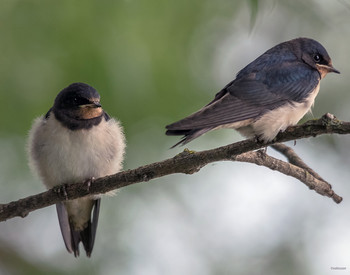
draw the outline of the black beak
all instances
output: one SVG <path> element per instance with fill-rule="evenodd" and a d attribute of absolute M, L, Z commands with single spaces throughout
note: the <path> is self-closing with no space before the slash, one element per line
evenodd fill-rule
<path fill-rule="evenodd" d="M 99 101 L 90 101 L 90 103 L 81 105 L 78 106 L 81 108 L 86 108 L 84 107 L 94 108 L 98 108 L 102 107 Z"/>
<path fill-rule="evenodd" d="M 329 71 L 329 72 L 333 72 L 339 74 L 340 74 L 340 71 L 339 71 L 332 66 L 330 66 L 328 67 Z"/>
<path fill-rule="evenodd" d="M 101 102 L 93 102 L 92 106 L 93 105 L 92 107 L 97 108 L 102 107 L 100 103 Z"/>
<path fill-rule="evenodd" d="M 329 72 L 333 72 L 339 74 L 340 74 L 340 71 L 339 71 L 332 66 L 332 64 L 328 64 L 330 65 L 320 65 L 320 67 L 322 67 L 328 71 L 329 74 Z"/>
<path fill-rule="evenodd" d="M 334 72 L 335 73 L 340 74 L 340 71 L 339 71 L 332 66 L 332 64 L 328 65 L 322 64 L 316 64 L 316 68 L 317 66 L 318 70 L 322 70 L 326 71 L 326 73 Z"/>

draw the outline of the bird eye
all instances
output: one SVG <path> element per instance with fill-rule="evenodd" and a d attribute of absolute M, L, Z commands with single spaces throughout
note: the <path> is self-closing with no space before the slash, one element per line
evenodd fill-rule
<path fill-rule="evenodd" d="M 313 56 L 315 62 L 317 63 L 321 61 L 321 56 L 319 54 L 315 54 L 314 57 Z"/>

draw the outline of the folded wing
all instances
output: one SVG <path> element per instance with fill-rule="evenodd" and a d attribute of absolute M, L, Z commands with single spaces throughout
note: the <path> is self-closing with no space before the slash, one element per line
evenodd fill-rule
<path fill-rule="evenodd" d="M 293 63 L 283 69 L 280 67 L 270 68 L 269 71 L 254 72 L 244 75 L 230 83 L 216 95 L 214 100 L 200 110 L 189 116 L 179 121 L 167 126 L 167 135 L 184 135 L 184 137 L 177 145 L 181 143 L 185 144 L 204 133 L 220 126 L 229 125 L 238 122 L 250 121 L 257 119 L 270 110 L 280 107 L 287 103 L 302 102 L 316 87 L 320 78 L 319 74 L 316 70 L 312 70 L 297 63 Z"/>

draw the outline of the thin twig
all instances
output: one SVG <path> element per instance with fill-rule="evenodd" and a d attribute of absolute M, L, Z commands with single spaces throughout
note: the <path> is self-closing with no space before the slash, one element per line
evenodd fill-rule
<path fill-rule="evenodd" d="M 322 181 L 326 182 L 321 176 L 312 169 L 297 155 L 293 149 L 288 146 L 284 144 L 278 143 L 274 144 L 270 146 L 285 156 L 286 156 L 289 162 L 290 163 L 295 165 L 307 171 L 316 178 Z"/>
<path fill-rule="evenodd" d="M 272 170 L 274 170 L 295 178 L 299 180 L 309 187 L 309 189 L 315 190 L 318 194 L 332 198 L 336 203 L 340 203 L 343 199 L 335 193 L 327 182 L 316 177 L 307 170 L 293 164 L 289 163 L 283 161 L 270 156 L 265 153 L 263 149 L 258 151 L 253 151 L 245 153 L 239 155 L 234 157 L 234 160 L 242 162 L 246 162 L 253 163 L 260 166 L 264 166 Z"/>
<path fill-rule="evenodd" d="M 326 181 L 317 173 L 311 168 L 297 155 L 293 149 L 288 146 L 284 144 L 278 143 L 277 143 L 270 146 L 285 156 L 286 156 L 289 162 L 290 163 L 301 168 L 318 180 L 323 183 L 328 185 L 330 190 L 332 189 L 332 186 Z M 341 197 L 336 194 L 334 192 L 332 197 L 333 199 L 336 203 L 340 203 L 342 201 L 342 197 Z"/>

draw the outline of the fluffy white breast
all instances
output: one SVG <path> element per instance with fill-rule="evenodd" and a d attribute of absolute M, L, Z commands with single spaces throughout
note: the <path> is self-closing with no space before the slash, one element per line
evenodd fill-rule
<path fill-rule="evenodd" d="M 102 120 L 100 124 L 89 129 L 84 129 L 73 131 L 68 129 L 61 125 L 55 118 L 52 112 L 47 120 L 42 117 L 36 118 L 29 135 L 29 140 L 28 147 L 31 167 L 38 173 L 44 183 L 48 188 L 65 183 L 72 183 L 82 181 L 94 177 L 96 178 L 116 173 L 121 169 L 125 147 L 125 142 L 123 133 L 118 121 L 111 119 L 108 121 Z"/>
<path fill-rule="evenodd" d="M 255 135 L 259 136 L 262 140 L 267 141 L 273 140 L 280 131 L 284 131 L 288 127 L 292 125 L 296 125 L 301 118 L 310 110 L 319 91 L 320 86 L 318 85 L 305 101 L 301 103 L 295 102 L 288 104 L 274 110 L 270 111 L 262 116 L 262 117 L 252 124 L 251 127 Z"/>

